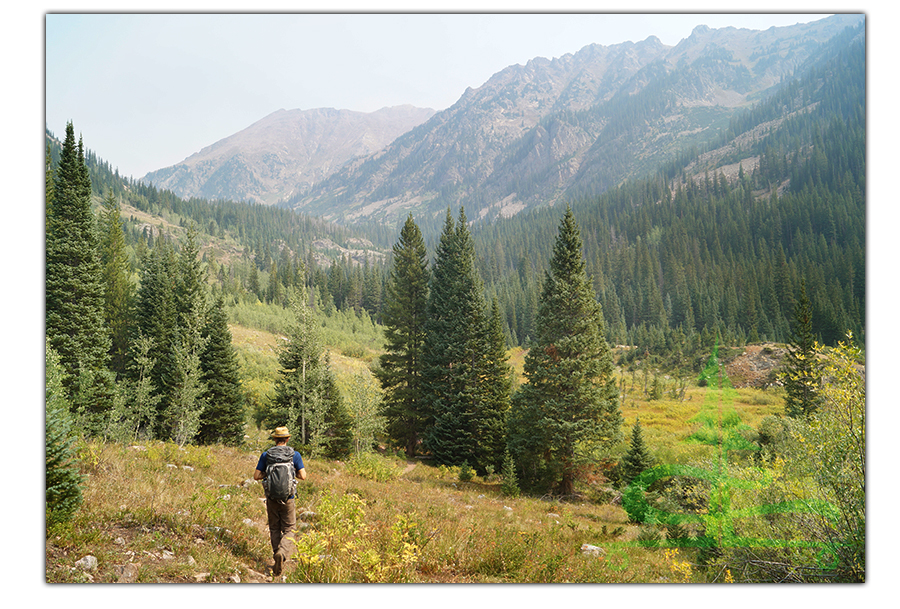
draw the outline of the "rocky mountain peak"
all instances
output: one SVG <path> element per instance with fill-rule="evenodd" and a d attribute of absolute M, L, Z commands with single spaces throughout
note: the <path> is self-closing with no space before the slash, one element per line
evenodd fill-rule
<path fill-rule="evenodd" d="M 304 189 L 334 173 L 352 159 L 369 155 L 382 149 L 399 136 L 433 116 L 435 110 L 403 105 L 367 113 L 331 108 L 276 110 L 243 130 L 202 149 L 177 165 L 146 174 L 143 180 L 184 197 L 226 198 L 271 204 Z"/>
<path fill-rule="evenodd" d="M 575 197 L 594 196 L 630 177 L 637 177 L 683 149 L 707 141 L 727 127 L 730 117 L 799 69 L 827 41 L 863 18 L 859 15 L 838 15 L 817 22 L 761 31 L 731 27 L 715 29 L 703 24 L 672 48 L 654 37 L 611 45 L 591 44 L 557 58 L 536 57 L 500 70 L 480 86 L 467 88 L 457 102 L 442 112 L 402 106 L 367 114 L 329 108 L 277 111 L 244 130 L 200 151 L 176 166 L 147 175 L 147 180 L 180 194 L 279 202 L 334 221 L 381 220 L 391 224 L 411 210 L 438 217 L 449 207 L 465 206 L 469 218 L 490 219 Z"/>

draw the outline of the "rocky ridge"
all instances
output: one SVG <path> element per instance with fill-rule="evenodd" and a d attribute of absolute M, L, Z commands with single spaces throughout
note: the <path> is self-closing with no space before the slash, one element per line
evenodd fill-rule
<path fill-rule="evenodd" d="M 397 137 L 431 117 L 435 111 L 406 105 L 382 109 L 371 113 L 325 108 L 309 110 L 278 110 L 237 133 L 202 149 L 178 164 L 148 174 L 141 179 L 183 197 L 221 198 L 271 204 L 302 190 L 327 177 L 345 165 L 351 159 L 368 155 L 382 149 Z"/>
<path fill-rule="evenodd" d="M 277 203 L 337 222 L 380 221 L 391 225 L 410 212 L 438 217 L 449 207 L 464 206 L 469 218 L 487 220 L 514 215 L 529 208 L 598 195 L 628 179 L 653 171 L 677 152 L 702 143 L 723 132 L 733 114 L 765 96 L 766 91 L 807 64 L 830 38 L 865 18 L 861 15 L 836 15 L 816 22 L 760 31 L 732 27 L 713 29 L 701 24 L 673 48 L 653 38 L 607 46 L 593 44 L 559 58 L 536 58 L 502 69 L 480 86 L 467 89 L 455 104 L 440 112 L 403 106 L 366 114 L 331 109 L 278 111 L 242 131 L 204 149 L 179 164 L 147 175 L 144 179 L 180 195 Z M 753 169 L 753 159 L 747 158 L 743 170 Z"/>

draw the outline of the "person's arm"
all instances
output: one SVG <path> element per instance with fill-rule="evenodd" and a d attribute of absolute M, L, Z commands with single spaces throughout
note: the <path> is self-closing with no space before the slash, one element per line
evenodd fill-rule
<path fill-rule="evenodd" d="M 294 456 L 295 478 L 302 480 L 306 480 L 307 474 L 301 456 L 296 450 Z"/>
<path fill-rule="evenodd" d="M 264 470 L 266 469 L 267 461 L 267 451 L 261 455 L 256 467 L 255 471 L 253 476 L 254 480 L 259 481 L 264 480 L 265 476 Z"/>

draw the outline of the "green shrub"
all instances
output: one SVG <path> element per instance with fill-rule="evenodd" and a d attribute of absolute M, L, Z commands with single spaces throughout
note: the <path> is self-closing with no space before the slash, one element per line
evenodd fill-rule
<path fill-rule="evenodd" d="M 48 532 L 52 525 L 69 521 L 82 502 L 82 478 L 78 470 L 78 463 L 73 448 L 74 436 L 72 430 L 73 425 L 67 402 L 63 394 L 62 379 L 63 374 L 58 355 L 53 350 L 48 343 L 46 349 L 46 415 L 45 448 L 46 461 L 45 478 L 46 497 L 45 514 Z"/>
<path fill-rule="evenodd" d="M 458 479 L 461 482 L 469 482 L 473 480 L 475 473 L 473 469 L 469 465 L 467 461 L 464 461 L 459 470 Z"/>
<path fill-rule="evenodd" d="M 396 478 L 400 475 L 401 470 L 388 460 L 374 453 L 361 453 L 352 457 L 347 463 L 347 467 L 349 471 L 361 477 L 378 482 L 385 482 Z"/>
<path fill-rule="evenodd" d="M 508 451 L 505 457 L 501 474 L 502 481 L 501 486 L 501 491 L 505 496 L 512 497 L 518 497 L 520 492 L 515 471 L 514 463 Z"/>

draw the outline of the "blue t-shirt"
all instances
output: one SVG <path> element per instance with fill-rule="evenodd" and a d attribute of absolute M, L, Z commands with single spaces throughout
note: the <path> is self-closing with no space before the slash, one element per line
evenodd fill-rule
<path fill-rule="evenodd" d="M 298 471 L 304 467 L 301 455 L 295 450 L 293 458 L 293 464 L 296 471 Z M 267 451 L 261 455 L 256 469 L 265 473 L 267 465 Z"/>

